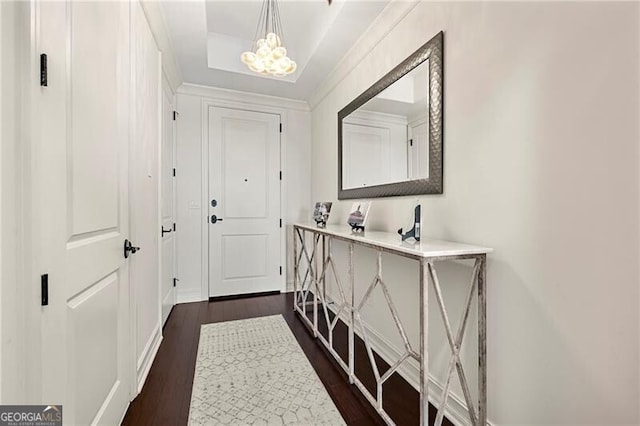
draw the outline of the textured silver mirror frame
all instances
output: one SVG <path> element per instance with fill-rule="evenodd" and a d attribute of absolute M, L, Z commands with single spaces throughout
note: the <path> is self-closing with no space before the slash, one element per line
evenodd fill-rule
<path fill-rule="evenodd" d="M 338 114 L 338 199 L 361 199 L 396 196 L 427 194 L 443 194 L 443 32 L 441 31 L 430 40 L 345 107 Z M 343 141 L 342 120 L 386 88 L 428 59 L 429 62 L 429 178 L 352 189 L 343 189 L 342 165 L 343 159 L 342 153 Z"/>

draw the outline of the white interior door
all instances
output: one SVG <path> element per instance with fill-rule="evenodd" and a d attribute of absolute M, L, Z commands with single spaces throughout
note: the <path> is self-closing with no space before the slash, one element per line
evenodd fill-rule
<path fill-rule="evenodd" d="M 427 123 L 424 120 L 419 122 L 413 123 L 409 126 L 409 137 L 411 140 L 411 145 L 409 151 L 409 162 L 410 168 L 409 179 L 424 179 L 428 178 L 429 170 L 429 143 Z"/>
<path fill-rule="evenodd" d="M 173 104 L 173 97 L 166 87 L 163 91 L 162 124 L 161 176 L 162 180 L 161 207 L 162 211 L 162 226 L 161 231 L 162 241 L 161 250 L 162 254 L 161 261 L 161 287 L 162 309 L 162 323 L 165 323 L 176 301 L 175 282 L 175 249 L 176 243 L 175 230 L 175 172 L 175 154 Z"/>
<path fill-rule="evenodd" d="M 142 249 L 132 259 L 130 276 L 135 302 L 133 313 L 135 321 L 135 347 L 137 386 L 139 391 L 148 372 L 161 337 L 160 247 L 160 162 L 159 157 L 161 138 L 161 87 L 160 54 L 139 2 L 133 2 L 132 7 L 133 40 L 132 49 L 134 70 L 133 93 L 133 138 L 130 146 L 131 240 Z"/>
<path fill-rule="evenodd" d="M 343 168 L 343 176 L 345 180 L 345 188 L 355 188 L 391 182 L 390 175 L 391 146 L 390 129 L 382 127 L 344 123 L 343 128 L 343 137 L 346 142 L 343 154 L 345 158 L 343 164 L 349 166 Z"/>
<path fill-rule="evenodd" d="M 280 242 L 280 148 L 279 115 L 209 107 L 209 221 L 209 292 L 211 297 L 280 290 L 281 259 Z"/>
<path fill-rule="evenodd" d="M 128 158 L 130 97 L 129 4 L 120 2 L 36 2 L 37 52 L 48 54 L 48 87 L 38 87 L 34 94 L 33 133 L 36 148 L 34 154 L 34 191 L 39 194 L 34 216 L 43 273 L 48 274 L 49 301 L 42 309 L 42 400 L 52 404 L 63 404 L 64 424 L 119 424 L 129 402 L 131 371 L 128 261 L 123 256 L 124 239 L 128 237 Z"/>

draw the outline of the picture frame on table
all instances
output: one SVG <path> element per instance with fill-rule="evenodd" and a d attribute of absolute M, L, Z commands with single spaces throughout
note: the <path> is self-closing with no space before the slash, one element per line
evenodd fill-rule
<path fill-rule="evenodd" d="M 359 201 L 353 203 L 347 221 L 348 225 L 352 228 L 353 231 L 363 231 L 365 228 L 371 205 L 371 201 Z"/>
<path fill-rule="evenodd" d="M 323 227 L 327 224 L 331 209 L 332 205 L 332 202 L 324 201 L 326 202 L 316 202 L 314 209 L 313 218 L 316 223 L 317 227 Z"/>

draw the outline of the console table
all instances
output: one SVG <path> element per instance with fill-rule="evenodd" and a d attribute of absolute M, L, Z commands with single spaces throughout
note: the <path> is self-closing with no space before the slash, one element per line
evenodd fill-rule
<path fill-rule="evenodd" d="M 428 422 L 428 307 L 428 283 L 432 284 L 440 312 L 443 320 L 451 355 L 444 387 L 436 418 L 436 425 L 441 426 L 454 370 L 458 373 L 472 425 L 485 426 L 487 421 L 486 356 L 486 256 L 492 249 L 466 244 L 426 239 L 413 243 L 401 241 L 399 235 L 387 232 L 367 231 L 363 233 L 353 233 L 348 226 L 329 225 L 321 229 L 314 224 L 295 224 L 293 228 L 294 272 L 294 309 L 316 337 L 328 350 L 348 375 L 350 383 L 355 384 L 389 426 L 395 424 L 385 410 L 382 401 L 383 384 L 407 359 L 412 358 L 418 361 L 420 366 L 419 388 L 420 396 L 420 425 L 426 426 Z M 418 351 L 410 344 L 382 274 L 382 253 L 389 253 L 418 261 L 420 268 L 419 278 L 420 300 L 420 338 Z M 380 375 L 360 312 L 377 286 L 381 288 L 396 326 L 404 343 L 404 353 L 384 374 Z M 446 260 L 474 260 L 475 262 L 459 328 L 455 333 L 451 326 L 441 291 L 441 287 L 435 267 L 436 262 Z M 473 296 L 477 290 L 478 306 L 478 403 L 473 402 L 466 377 L 459 356 Z M 377 252 L 377 269 L 373 271 L 374 277 L 360 301 L 355 300 L 353 255 L 355 246 L 369 247 Z M 356 325 L 359 326 L 376 382 L 376 395 L 371 394 L 354 373 L 354 337 Z M 348 280 L 350 287 L 346 292 L 333 260 L 332 244 L 333 240 L 345 242 L 348 246 Z M 348 326 L 348 363 L 344 362 L 333 347 L 333 332 L 340 319 Z M 339 295 L 339 300 L 332 309 L 326 293 L 325 278 L 332 273 Z M 318 314 L 324 315 L 328 331 L 328 340 L 318 330 Z M 307 307 L 312 310 L 313 321 L 307 317 Z M 330 318 L 329 310 L 335 315 Z"/>

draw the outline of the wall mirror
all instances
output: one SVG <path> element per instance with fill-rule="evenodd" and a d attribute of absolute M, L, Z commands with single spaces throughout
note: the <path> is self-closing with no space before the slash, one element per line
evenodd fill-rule
<path fill-rule="evenodd" d="M 442 103 L 443 63 L 442 59 L 443 33 L 440 32 L 349 104 L 338 113 L 338 199 L 368 198 L 423 194 L 441 194 L 443 190 L 443 131 Z"/>

